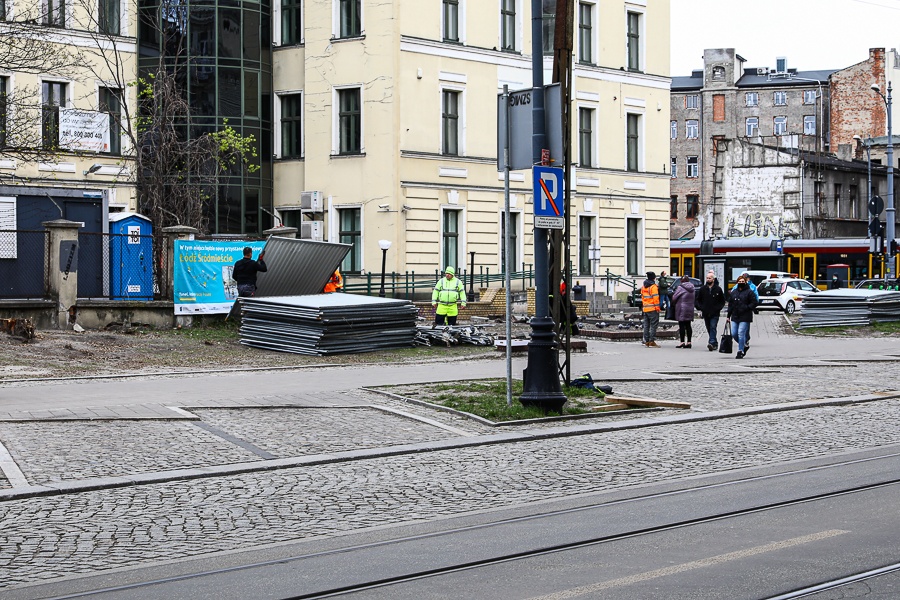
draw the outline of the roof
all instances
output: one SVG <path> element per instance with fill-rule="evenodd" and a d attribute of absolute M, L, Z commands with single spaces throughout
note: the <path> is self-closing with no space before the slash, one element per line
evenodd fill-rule
<path fill-rule="evenodd" d="M 693 71 L 690 76 L 681 76 L 672 78 L 671 87 L 671 91 L 681 91 L 700 90 L 703 86 L 703 70 Z"/>
<path fill-rule="evenodd" d="M 740 88 L 757 87 L 807 87 L 819 82 L 826 85 L 830 76 L 839 69 L 814 70 L 810 71 L 797 71 L 789 70 L 787 76 L 776 76 L 772 73 L 759 75 L 756 69 L 744 69 L 744 75 L 737 81 L 736 86 Z"/>

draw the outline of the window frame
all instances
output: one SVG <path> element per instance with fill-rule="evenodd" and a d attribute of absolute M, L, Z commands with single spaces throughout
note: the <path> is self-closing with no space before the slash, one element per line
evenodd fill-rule
<path fill-rule="evenodd" d="M 596 65 L 595 38 L 595 20 L 597 11 L 595 2 L 578 1 L 578 60 L 580 64 L 589 65 Z M 587 19 L 585 19 L 585 13 L 587 13 Z"/>
<path fill-rule="evenodd" d="M 803 127 L 804 135 L 817 135 L 817 122 L 816 115 L 803 115 Z M 811 122 L 811 127 L 808 126 Z"/>
<path fill-rule="evenodd" d="M 773 135 L 778 136 L 787 134 L 787 116 L 779 115 L 781 116 L 773 116 Z"/>
<path fill-rule="evenodd" d="M 335 125 L 334 154 L 341 156 L 354 156 L 364 154 L 363 90 L 361 85 L 353 85 L 339 88 L 335 88 L 334 110 Z M 355 125 L 356 148 L 345 149 L 344 143 L 345 133 L 345 124 Z M 345 110 L 343 104 L 344 95 L 355 92 L 358 105 L 355 110 Z"/>
<path fill-rule="evenodd" d="M 678 218 L 678 195 L 670 195 L 670 220 Z"/>
<path fill-rule="evenodd" d="M 303 0 L 281 0 L 279 4 L 279 10 L 280 14 L 278 20 L 280 27 L 278 34 L 279 44 L 283 46 L 303 45 L 304 41 Z"/>
<path fill-rule="evenodd" d="M 276 158 L 290 160 L 304 158 L 304 142 L 303 133 L 305 129 L 304 116 L 304 93 L 300 91 L 277 93 L 278 101 L 276 105 L 278 126 L 276 130 L 278 135 Z M 287 99 L 299 101 L 299 114 L 285 116 L 285 103 Z M 286 129 L 290 129 L 291 137 L 297 144 L 291 143 L 291 152 L 286 152 Z"/>
<path fill-rule="evenodd" d="M 686 156 L 686 178 L 691 179 L 695 179 L 699 177 L 699 156 Z"/>
<path fill-rule="evenodd" d="M 686 121 L 686 139 L 699 139 L 699 119 L 690 119 Z"/>
<path fill-rule="evenodd" d="M 442 0 L 441 33 L 443 42 L 458 44 L 462 42 L 461 28 L 460 25 L 461 6 L 462 0 Z M 455 32 L 456 36 L 452 38 L 453 29 Z"/>
<path fill-rule="evenodd" d="M 699 110 L 699 94 L 688 94 L 684 96 L 685 100 L 685 109 L 694 110 Z"/>
<path fill-rule="evenodd" d="M 442 271 L 448 266 L 452 266 L 459 271 L 460 250 L 463 246 L 463 228 L 461 225 L 460 220 L 464 221 L 463 209 L 446 205 L 441 207 L 440 224 L 441 246 L 441 267 Z M 455 231 L 447 231 L 448 212 L 454 214 L 456 229 Z M 455 256 L 451 264 L 449 254 L 451 240 L 455 249 Z"/>
<path fill-rule="evenodd" d="M 759 92 L 747 92 L 745 95 L 745 106 L 750 107 L 759 107 Z"/>
<path fill-rule="evenodd" d="M 112 35 L 116 36 L 121 35 L 122 29 L 122 9 L 120 0 L 98 0 L 97 26 L 99 34 Z M 114 9 L 114 26 L 110 26 L 110 8 Z"/>
<path fill-rule="evenodd" d="M 759 128 L 759 117 L 747 117 L 745 120 L 745 135 L 748 137 L 753 137 L 758 136 Z"/>
<path fill-rule="evenodd" d="M 41 106 L 41 128 L 42 148 L 47 149 L 59 150 L 60 134 L 60 109 L 68 107 L 68 82 L 49 80 L 45 80 L 41 82 L 42 91 Z M 54 90 L 59 91 L 58 103 L 53 103 Z M 50 96 L 50 103 L 48 103 L 48 91 Z"/>
<path fill-rule="evenodd" d="M 812 105 L 816 104 L 817 100 L 817 90 L 812 89 L 810 90 L 803 90 L 803 105 Z M 809 99 L 811 96 L 811 100 Z"/>
<path fill-rule="evenodd" d="M 500 50 L 504 52 L 518 52 L 518 29 L 517 25 L 518 17 L 518 0 L 500 0 Z"/>
<path fill-rule="evenodd" d="M 688 194 L 686 197 L 686 219 L 693 219 L 698 218 L 700 210 L 699 201 L 699 194 Z"/>
<path fill-rule="evenodd" d="M 41 0 L 42 12 L 41 21 L 43 25 L 50 27 L 63 28 L 67 28 L 67 4 L 66 0 Z"/>
<path fill-rule="evenodd" d="M 672 156 L 670 162 L 670 168 L 671 178 L 677 178 L 678 165 L 677 164 L 677 157 Z"/>
<path fill-rule="evenodd" d="M 678 131 L 678 120 L 670 120 L 670 139 L 674 140 L 677 139 Z"/>
<path fill-rule="evenodd" d="M 587 106 L 578 106 L 578 138 L 579 166 L 586 168 L 592 168 L 596 167 L 595 158 L 596 154 L 595 150 L 596 138 L 595 134 L 596 126 L 595 120 L 596 116 L 595 108 Z M 585 127 L 585 117 L 587 120 L 587 127 Z"/>
<path fill-rule="evenodd" d="M 578 215 L 578 274 L 582 276 L 592 275 L 592 262 L 590 259 L 590 248 L 594 243 L 594 215 Z"/>
<path fill-rule="evenodd" d="M 773 106 L 787 106 L 787 91 L 773 91 Z"/>
<path fill-rule="evenodd" d="M 337 8 L 336 39 L 350 39 L 363 37 L 364 33 L 363 18 L 363 5 L 362 0 L 337 0 Z M 345 31 L 345 22 L 347 26 Z"/>
<path fill-rule="evenodd" d="M 335 208 L 336 212 L 338 242 L 350 244 L 351 248 L 341 263 L 341 272 L 349 274 L 358 274 L 362 272 L 362 244 L 363 222 L 362 208 L 358 206 L 340 206 Z M 351 229 L 345 229 L 344 214 L 350 215 L 352 220 Z"/>
<path fill-rule="evenodd" d="M 644 39 L 643 31 L 644 21 L 644 13 L 639 11 L 628 8 L 626 12 L 626 70 L 632 72 L 643 72 L 644 68 L 644 54 L 642 46 Z"/>
<path fill-rule="evenodd" d="M 441 91 L 441 154 L 449 156 L 464 156 L 464 89 L 450 86 L 442 86 Z M 456 114 L 453 115 L 447 112 L 447 98 L 454 97 L 456 101 Z M 452 131 L 455 135 L 454 142 L 456 146 L 455 151 L 451 150 L 448 145 L 448 134 Z M 455 127 L 448 129 L 450 119 L 455 121 Z"/>
<path fill-rule="evenodd" d="M 626 171 L 631 172 L 641 172 L 643 164 L 642 149 L 641 145 L 643 140 L 642 131 L 643 121 L 641 113 L 626 113 Z"/>
<path fill-rule="evenodd" d="M 122 108 L 125 98 L 124 90 L 101 85 L 98 89 L 98 108 L 100 112 L 105 112 L 109 117 L 109 151 L 104 153 L 115 156 L 121 155 L 122 129 L 121 125 L 122 113 Z M 110 105 L 110 99 L 115 99 L 115 103 Z"/>
<path fill-rule="evenodd" d="M 625 220 L 624 236 L 625 264 L 626 271 L 629 276 L 640 276 L 643 272 L 643 218 L 639 215 L 626 215 Z"/>
<path fill-rule="evenodd" d="M 520 249 L 521 235 L 521 229 L 519 219 L 521 212 L 511 208 L 509 216 L 511 228 L 510 237 L 510 249 L 512 261 L 512 272 L 518 272 L 522 265 Z M 505 273 L 506 268 L 505 251 L 506 253 L 505 240 L 505 211 L 502 207 L 499 213 L 500 219 L 499 229 L 500 239 L 498 246 L 500 263 L 498 266 L 501 273 Z"/>

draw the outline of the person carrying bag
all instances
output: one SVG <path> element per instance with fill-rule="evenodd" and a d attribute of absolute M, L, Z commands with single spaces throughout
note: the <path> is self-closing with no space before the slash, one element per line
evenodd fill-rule
<path fill-rule="evenodd" d="M 718 351 L 721 353 L 731 354 L 733 351 L 733 337 L 730 330 L 730 322 L 726 320 L 725 327 L 723 331 L 719 345 Z"/>

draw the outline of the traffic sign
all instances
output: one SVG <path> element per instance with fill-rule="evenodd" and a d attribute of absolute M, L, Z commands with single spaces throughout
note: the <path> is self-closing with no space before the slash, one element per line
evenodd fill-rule
<path fill-rule="evenodd" d="M 550 217 L 564 217 L 564 172 L 562 168 L 554 167 L 533 167 L 534 211 L 535 217 L 541 216 Z"/>
<path fill-rule="evenodd" d="M 884 208 L 884 201 L 880 196 L 876 195 L 869 200 L 868 205 L 868 210 L 871 215 L 876 216 L 880 215 Z"/>
<path fill-rule="evenodd" d="M 869 224 L 868 229 L 870 236 L 878 236 L 883 234 L 884 228 L 884 224 L 877 218 L 873 218 Z"/>

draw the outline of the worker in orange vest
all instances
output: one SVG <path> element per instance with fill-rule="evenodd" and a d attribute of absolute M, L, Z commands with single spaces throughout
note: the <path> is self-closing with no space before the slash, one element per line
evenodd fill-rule
<path fill-rule="evenodd" d="M 661 347 L 656 342 L 656 332 L 660 317 L 660 304 L 659 289 L 655 280 L 656 276 L 654 272 L 649 271 L 641 289 L 641 293 L 643 312 L 643 343 L 646 347 L 655 348 Z"/>
<path fill-rule="evenodd" d="M 324 293 L 328 293 L 335 292 L 343 288 L 343 278 L 338 269 L 336 269 L 326 284 L 324 288 Z"/>

